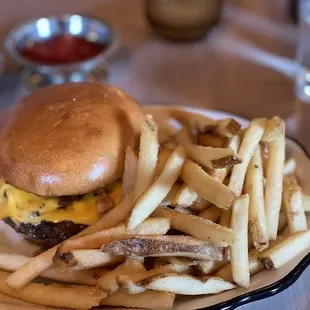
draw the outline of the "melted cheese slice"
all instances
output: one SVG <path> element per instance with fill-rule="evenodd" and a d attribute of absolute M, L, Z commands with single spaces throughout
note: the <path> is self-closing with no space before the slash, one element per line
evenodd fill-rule
<path fill-rule="evenodd" d="M 10 217 L 13 221 L 21 223 L 30 223 L 37 224 L 43 221 L 54 222 L 71 221 L 77 224 L 92 225 L 99 219 L 98 208 L 98 191 L 96 192 L 84 195 L 80 200 L 76 201 L 64 208 L 59 208 L 59 198 L 55 197 L 41 197 L 31 193 L 26 192 L 8 184 L 3 184 L 0 188 L 0 219 L 4 219 Z M 109 195 L 115 206 L 119 203 L 121 195 L 121 186 L 120 182 L 115 182 L 109 189 Z"/>

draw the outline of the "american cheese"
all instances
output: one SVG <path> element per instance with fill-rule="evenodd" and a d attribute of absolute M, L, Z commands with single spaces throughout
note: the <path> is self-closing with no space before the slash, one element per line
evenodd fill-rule
<path fill-rule="evenodd" d="M 41 197 L 31 193 L 26 192 L 8 184 L 3 184 L 0 188 L 0 220 L 9 217 L 14 221 L 20 223 L 30 223 L 37 224 L 43 221 L 55 222 L 66 221 L 64 220 L 71 221 L 77 224 L 92 225 L 99 219 L 98 210 L 98 196 L 96 192 L 84 195 L 80 200 L 74 202 L 65 208 L 59 208 L 58 202 L 60 198 L 54 197 Z M 110 187 L 109 194 L 115 206 L 119 203 L 121 195 L 121 186 L 120 182 L 116 182 Z"/>

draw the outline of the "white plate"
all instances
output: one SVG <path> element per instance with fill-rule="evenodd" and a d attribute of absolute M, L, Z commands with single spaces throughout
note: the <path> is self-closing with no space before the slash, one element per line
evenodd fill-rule
<path fill-rule="evenodd" d="M 178 310 L 182 310 L 201 309 L 210 307 L 210 309 L 234 309 L 239 306 L 256 300 L 265 298 L 278 293 L 287 288 L 295 282 L 310 263 L 310 256 L 309 251 L 306 251 L 278 270 L 274 271 L 263 271 L 251 278 L 251 285 L 249 289 L 239 288 L 216 295 L 191 297 L 182 297 L 177 299 L 173 309 Z M 286 140 L 287 155 L 295 158 L 297 162 L 297 175 L 305 191 L 310 193 L 310 177 L 308 173 L 310 170 L 310 158 L 305 151 L 302 146 L 292 139 L 288 138 Z M 19 252 L 27 254 L 33 253 L 37 247 L 30 244 L 8 226 L 0 222 L 0 250 L 9 250 L 14 251 L 18 248 Z M 26 309 L 48 309 L 45 307 L 37 306 L 0 294 L 0 308 L 9 310 Z M 232 117 L 239 121 L 243 125 L 247 124 L 248 120 L 238 116 L 223 112 L 184 107 L 179 107 L 180 109 L 198 113 L 217 119 Z M 167 106 L 145 106 L 145 110 L 149 113 L 153 114 L 155 119 L 161 124 L 167 118 Z M 11 238 L 14 234 L 14 241 L 13 248 L 8 248 L 11 246 L 4 240 L 8 233 Z M 308 225 L 310 225 L 310 216 L 308 216 Z M 106 309 L 118 309 L 116 308 L 103 308 Z"/>

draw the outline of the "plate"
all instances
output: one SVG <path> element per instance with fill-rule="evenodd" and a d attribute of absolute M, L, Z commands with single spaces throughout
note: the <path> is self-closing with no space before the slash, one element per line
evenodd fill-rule
<path fill-rule="evenodd" d="M 288 263 L 278 270 L 274 271 L 263 271 L 255 275 L 251 279 L 251 285 L 249 289 L 239 288 L 216 295 L 206 296 L 185 296 L 177 299 L 174 306 L 173 310 L 210 309 L 234 309 L 240 306 L 251 302 L 269 297 L 282 291 L 292 285 L 306 269 L 310 263 L 310 255 L 309 251 L 305 251 L 292 261 Z M 310 177 L 307 171 L 310 171 L 310 157 L 302 146 L 296 140 L 286 137 L 286 151 L 288 157 L 294 157 L 297 162 L 297 175 L 306 193 L 310 193 Z M 18 248 L 20 253 L 21 252 L 29 256 L 37 251 L 37 246 L 31 244 L 2 222 L 0 224 L 0 251 L 14 251 Z M 34 305 L 0 294 L 0 306 L 8 310 L 15 310 L 24 309 L 28 310 L 37 309 L 52 309 L 52 308 Z M 173 106 L 175 108 L 205 115 L 212 118 L 217 119 L 232 117 L 239 121 L 243 126 L 247 125 L 249 121 L 242 117 L 224 112 L 187 107 Z M 169 110 L 172 106 L 157 105 L 155 106 L 144 106 L 144 110 L 148 113 L 152 114 L 159 125 L 164 124 L 167 120 Z M 6 235 L 10 235 L 11 240 L 13 236 L 13 248 L 6 240 Z M 307 218 L 309 226 L 310 224 L 310 214 Z M 106 309 L 122 309 L 120 308 L 107 308 Z"/>

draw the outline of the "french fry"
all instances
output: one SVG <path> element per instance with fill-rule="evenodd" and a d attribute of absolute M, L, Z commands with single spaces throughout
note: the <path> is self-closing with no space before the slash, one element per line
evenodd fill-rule
<path fill-rule="evenodd" d="M 184 183 L 180 186 L 180 187 L 174 198 L 172 199 L 171 204 L 173 206 L 179 206 L 186 207 L 191 206 L 198 196 L 196 192 Z"/>
<path fill-rule="evenodd" d="M 261 271 L 264 270 L 264 266 L 260 260 L 260 258 L 263 254 L 265 252 L 269 250 L 267 249 L 266 249 L 261 252 L 254 248 L 249 251 L 249 271 L 251 276 L 252 276 Z M 231 265 L 230 263 L 219 269 L 215 274 L 215 276 L 219 277 L 225 280 L 226 281 L 233 282 Z M 278 236 L 277 240 L 269 242 L 269 247 L 273 247 L 281 242 L 286 238 L 282 236 Z"/>
<path fill-rule="evenodd" d="M 101 218 L 104 214 L 106 214 L 114 208 L 114 204 L 113 200 L 109 195 L 105 193 L 101 193 L 98 197 L 98 213 Z"/>
<path fill-rule="evenodd" d="M 110 294 L 114 294 L 118 291 L 119 287 L 116 280 L 117 276 L 146 271 L 142 263 L 137 260 L 131 259 L 127 259 L 125 262 L 113 270 L 105 274 L 100 278 L 98 279 L 97 283 L 97 287 L 98 287 L 110 295 Z"/>
<path fill-rule="evenodd" d="M 225 142 L 226 139 L 224 139 L 212 133 L 205 133 L 199 132 L 197 136 L 198 140 L 198 144 L 203 146 L 210 147 L 218 148 L 222 147 Z"/>
<path fill-rule="evenodd" d="M 305 194 L 306 193 L 302 193 L 303 203 L 303 208 L 305 212 L 309 212 L 310 210 L 310 196 Z"/>
<path fill-rule="evenodd" d="M 203 132 L 205 132 L 214 128 L 217 126 L 217 121 L 214 120 L 210 118 L 200 114 L 175 108 L 171 108 L 170 111 L 170 116 L 175 119 L 184 124 L 189 126 L 189 127 L 197 130 Z"/>
<path fill-rule="evenodd" d="M 248 227 L 249 195 L 245 194 L 236 200 L 233 206 L 232 214 L 231 225 L 236 237 L 234 244 L 230 248 L 231 259 L 232 273 L 235 284 L 236 283 L 240 286 L 247 288 L 250 284 L 249 262 L 248 251 Z"/>
<path fill-rule="evenodd" d="M 265 142 L 270 142 L 278 138 L 285 133 L 285 125 L 282 119 L 276 116 L 276 117 L 266 121 L 266 125 L 264 133 L 262 137 L 262 141 Z"/>
<path fill-rule="evenodd" d="M 258 258 L 261 253 L 257 250 L 256 249 L 252 249 L 249 253 L 249 271 L 251 276 L 252 276 L 261 271 L 264 269 L 264 265 L 260 262 L 259 258 Z M 216 272 L 215 276 L 221 278 L 226 281 L 233 282 L 234 282 L 232 274 L 232 271 L 231 264 L 227 264 Z"/>
<path fill-rule="evenodd" d="M 98 249 L 92 249 L 90 250 L 74 250 L 69 252 L 63 253 L 59 255 L 59 259 L 55 260 L 58 266 L 66 270 L 70 267 L 70 270 L 77 270 L 94 268 L 103 266 L 107 266 L 115 264 L 124 261 L 124 257 L 120 256 L 111 255 L 109 254 L 103 253 Z"/>
<path fill-rule="evenodd" d="M 165 149 L 167 149 L 171 151 L 174 151 L 178 146 L 174 141 L 171 141 L 163 143 L 162 144 L 161 146 Z"/>
<path fill-rule="evenodd" d="M 167 260 L 173 266 L 174 272 L 190 274 L 193 274 L 193 269 L 199 272 L 199 274 L 206 275 L 212 274 L 213 273 L 229 262 L 229 260 L 227 260 L 227 256 L 224 256 L 223 260 L 221 261 L 210 261 L 206 260 L 194 259 L 179 257 L 164 257 L 163 259 Z M 179 269 L 174 266 L 180 266 L 179 271 L 176 269 Z"/>
<path fill-rule="evenodd" d="M 234 280 L 232 275 L 232 271 L 231 264 L 226 264 L 226 265 L 219 269 L 215 274 L 215 276 L 229 282 L 234 283 Z"/>
<path fill-rule="evenodd" d="M 219 221 L 219 225 L 229 228 L 231 227 L 231 222 L 232 208 L 230 208 L 226 210 L 222 210 L 221 216 Z"/>
<path fill-rule="evenodd" d="M 228 138 L 232 138 L 233 136 L 238 134 L 241 128 L 241 125 L 235 120 L 231 118 L 226 118 L 228 119 L 224 119 L 218 120 L 217 125 L 212 131 L 216 134 L 222 137 Z"/>
<path fill-rule="evenodd" d="M 167 161 L 172 153 L 173 150 L 172 150 L 168 148 L 163 148 L 159 151 L 157 164 L 156 171 L 156 176 L 158 177 L 162 172 L 164 168 Z"/>
<path fill-rule="evenodd" d="M 283 170 L 285 154 L 285 137 L 283 133 L 282 135 L 269 143 L 269 152 L 268 157 L 266 177 L 265 196 L 265 211 L 267 223 L 268 232 L 270 240 L 275 240 L 277 235 L 278 226 L 278 219 L 281 206 L 282 197 L 283 181 Z M 284 122 L 282 121 L 284 126 Z"/>
<path fill-rule="evenodd" d="M 210 202 L 206 200 L 201 197 L 198 196 L 191 206 L 188 208 L 194 212 L 200 212 L 206 209 L 210 206 Z"/>
<path fill-rule="evenodd" d="M 223 182 L 227 176 L 228 173 L 230 168 L 215 169 L 211 167 L 206 167 L 205 170 L 212 178 L 221 183 L 223 183 Z M 226 182 L 225 186 L 229 185 Z"/>
<path fill-rule="evenodd" d="M 158 257 L 154 259 L 153 268 L 156 268 L 161 267 L 168 264 L 168 263 L 161 258 L 158 258 Z"/>
<path fill-rule="evenodd" d="M 155 257 L 174 256 L 179 256 L 212 260 L 222 260 L 222 248 L 217 246 L 212 245 L 195 238 L 187 236 L 175 236 L 167 235 L 165 236 L 146 236 L 132 237 L 114 241 L 102 246 L 102 252 L 118 256 L 120 255 L 131 256 Z"/>
<path fill-rule="evenodd" d="M 168 269 L 168 272 L 172 272 L 184 274 L 193 274 L 193 270 L 191 266 L 190 265 L 182 264 L 168 264 L 164 266 Z"/>
<path fill-rule="evenodd" d="M 267 248 L 269 243 L 269 239 L 266 221 L 264 206 L 264 200 L 263 177 L 263 172 L 261 152 L 260 145 L 256 149 L 248 167 L 245 183 L 245 190 L 249 195 L 250 200 L 249 209 L 249 228 L 253 239 L 253 243 L 256 249 L 261 251 Z"/>
<path fill-rule="evenodd" d="M 86 270 L 82 271 L 73 271 L 66 272 L 58 268 L 53 266 L 41 274 L 41 277 L 69 283 L 89 285 L 95 285 L 96 281 L 94 276 L 94 272 Z M 0 253 L 0 269 L 11 272 L 16 270 L 29 261 L 32 257 L 27 257 L 22 255 L 10 253 L 11 254 L 4 253 Z"/>
<path fill-rule="evenodd" d="M 137 172 L 136 187 L 134 193 L 134 200 L 136 200 L 152 183 L 154 179 L 156 170 L 156 166 L 158 157 L 158 147 L 159 149 L 158 140 L 158 129 L 151 115 L 147 115 L 144 117 L 144 121 L 142 125 L 142 130 L 140 140 L 140 148 L 139 155 Z"/>
<path fill-rule="evenodd" d="M 181 265 L 194 266 L 198 264 L 201 260 L 188 258 L 182 257 L 171 257 L 167 256 L 169 257 L 163 257 L 162 259 L 171 264 L 177 265 Z"/>
<path fill-rule="evenodd" d="M 233 154 L 235 153 L 229 148 L 218 148 L 206 147 L 192 144 L 186 147 L 186 151 L 189 158 L 196 162 L 200 165 L 207 168 L 219 169 L 233 166 L 241 163 L 240 157 L 239 159 L 237 155 Z"/>
<path fill-rule="evenodd" d="M 295 174 L 296 169 L 297 165 L 296 160 L 293 158 L 289 158 L 291 159 L 286 160 L 284 164 L 283 170 L 283 174 L 286 175 L 290 175 Z"/>
<path fill-rule="evenodd" d="M 222 146 L 222 147 L 229 148 L 237 155 L 240 147 L 241 140 L 239 135 L 235 135 L 230 138 L 225 140 Z"/>
<path fill-rule="evenodd" d="M 160 206 L 172 206 L 172 201 L 178 192 L 181 186 L 181 184 L 177 183 L 175 183 L 167 195 L 164 199 L 160 204 Z"/>
<path fill-rule="evenodd" d="M 238 157 L 242 160 L 242 163 L 233 167 L 228 187 L 232 190 L 236 197 L 239 197 L 241 194 L 246 173 L 249 163 L 260 140 L 264 132 L 265 126 L 265 119 L 255 119 L 250 122 L 250 125 L 246 131 L 243 139 L 238 153 Z"/>
<path fill-rule="evenodd" d="M 164 273 L 174 273 L 191 274 L 192 270 L 191 266 L 186 265 L 182 264 L 168 264 L 143 272 L 132 273 L 125 275 L 121 275 L 117 277 L 117 282 L 121 290 L 122 290 L 130 294 L 138 294 L 142 293 L 146 291 L 146 289 L 142 287 L 137 285 L 137 282 L 148 277 Z"/>
<path fill-rule="evenodd" d="M 201 261 L 193 267 L 202 275 L 208 275 L 213 274 L 223 267 L 229 263 L 230 259 L 230 250 L 226 248 L 223 259 L 222 261 Z M 228 282 L 232 282 L 234 280 L 232 280 Z"/>
<path fill-rule="evenodd" d="M 279 215 L 278 230 L 279 233 L 282 229 L 284 229 L 287 224 L 287 219 L 286 215 L 284 211 L 283 212 L 281 211 Z"/>
<path fill-rule="evenodd" d="M 100 305 L 107 306 L 119 307 L 138 308 L 160 310 L 171 310 L 174 302 L 175 295 L 170 293 L 165 292 L 147 291 L 143 293 L 137 295 L 133 295 L 120 291 L 117 292 L 117 293 L 101 300 Z"/>
<path fill-rule="evenodd" d="M 138 282 L 137 285 L 153 290 L 170 292 L 175 294 L 186 295 L 216 294 L 228 290 L 233 289 L 235 285 L 229 282 L 223 280 L 219 278 L 211 277 L 194 277 L 189 275 L 175 274 L 170 273 L 166 274 L 161 274 L 149 277 Z"/>
<path fill-rule="evenodd" d="M 183 214 L 188 214 L 193 215 L 195 214 L 193 210 L 191 208 L 185 207 L 175 207 L 174 210 Z"/>
<path fill-rule="evenodd" d="M 162 235 L 166 234 L 170 227 L 170 223 L 169 219 L 157 218 L 159 219 L 154 218 L 152 219 L 148 219 L 146 220 L 133 230 L 127 230 L 125 224 L 120 225 L 109 229 L 100 231 L 90 234 L 79 237 L 66 241 L 60 245 L 54 258 L 54 262 L 57 262 L 57 257 L 63 253 L 69 252 L 76 249 L 82 250 L 83 249 L 98 249 L 104 244 L 114 240 L 123 238 L 127 236 L 144 235 Z"/>
<path fill-rule="evenodd" d="M 159 144 L 166 143 L 174 140 L 174 138 L 169 129 L 167 128 L 159 128 L 158 131 L 158 140 Z"/>
<path fill-rule="evenodd" d="M 167 195 L 176 181 L 180 174 L 185 160 L 185 152 L 183 147 L 179 146 L 171 155 L 166 164 L 162 173 L 157 179 L 145 192 L 136 202 L 127 221 L 127 226 L 129 229 L 133 229 L 139 225 L 143 221 L 159 206 L 162 201 Z"/>
<path fill-rule="evenodd" d="M 124 200 L 128 194 L 134 191 L 135 187 L 135 182 L 137 178 L 137 173 L 138 159 L 132 148 L 129 145 L 126 149 L 125 156 L 124 171 L 122 181 L 122 199 L 120 200 Z"/>
<path fill-rule="evenodd" d="M 276 240 L 272 241 L 269 242 L 269 247 L 275 245 L 275 241 L 276 242 L 282 238 L 284 230 L 286 230 L 287 226 L 287 219 L 286 215 L 284 211 L 281 211 L 279 215 L 278 231 L 278 235 Z M 251 234 L 248 234 L 248 249 L 252 249 L 254 246 L 253 240 Z M 279 233 L 281 233 L 280 237 L 279 234 Z"/>
<path fill-rule="evenodd" d="M 161 267 L 151 269 L 147 271 L 133 273 L 125 275 L 126 276 L 121 275 L 117 277 L 119 283 L 122 283 L 125 278 L 129 279 L 134 283 L 136 283 L 141 280 L 151 276 L 163 273 L 172 273 L 176 272 L 176 265 L 178 264 L 166 264 L 162 266 L 159 266 Z"/>
<path fill-rule="evenodd" d="M 285 177 L 283 180 L 283 200 L 286 214 L 288 223 L 289 230 L 291 234 L 301 231 L 307 230 L 307 221 L 304 210 L 301 190 L 297 183 L 296 179 L 292 177 Z"/>
<path fill-rule="evenodd" d="M 234 199 L 234 195 L 231 189 L 211 177 L 199 166 L 190 160 L 186 160 L 181 175 L 181 177 L 185 183 L 192 188 L 200 196 L 206 200 L 218 206 L 218 207 L 226 209 L 233 203 Z"/>
<path fill-rule="evenodd" d="M 198 215 L 198 216 L 213 222 L 216 223 L 220 219 L 222 211 L 223 210 L 219 208 L 214 205 L 210 205 L 206 210 L 201 211 Z"/>
<path fill-rule="evenodd" d="M 93 307 L 98 306 L 101 299 L 106 297 L 106 293 L 92 286 L 76 285 L 46 285 L 34 283 L 30 283 L 21 289 L 18 290 L 12 289 L 6 284 L 6 279 L 9 273 L 1 271 L 0 274 L 0 292 L 4 294 L 18 299 L 37 304 L 47 306 L 51 306 L 63 308 L 85 309 L 89 309 Z"/>
<path fill-rule="evenodd" d="M 291 235 L 286 238 L 281 242 L 273 247 L 264 252 L 261 256 L 260 259 L 264 266 L 268 270 L 273 270 L 277 269 L 281 267 L 285 264 L 293 259 L 305 250 L 309 249 L 310 245 L 310 231 L 305 231 L 301 232 L 298 232 Z"/>
<path fill-rule="evenodd" d="M 201 218 L 197 216 L 184 214 L 178 212 L 172 209 L 165 207 L 158 207 L 153 214 L 153 216 L 160 217 L 169 218 L 171 222 L 171 227 L 173 228 L 191 235 L 199 239 L 204 240 L 212 244 L 225 247 L 234 243 L 234 233 L 232 230 L 214 223 L 208 220 Z"/>
<path fill-rule="evenodd" d="M 186 148 L 188 146 L 192 144 L 194 144 L 194 140 L 191 132 L 191 128 L 187 125 L 184 125 L 182 129 L 179 131 L 175 137 L 176 141 L 179 145 L 181 145 Z"/>

